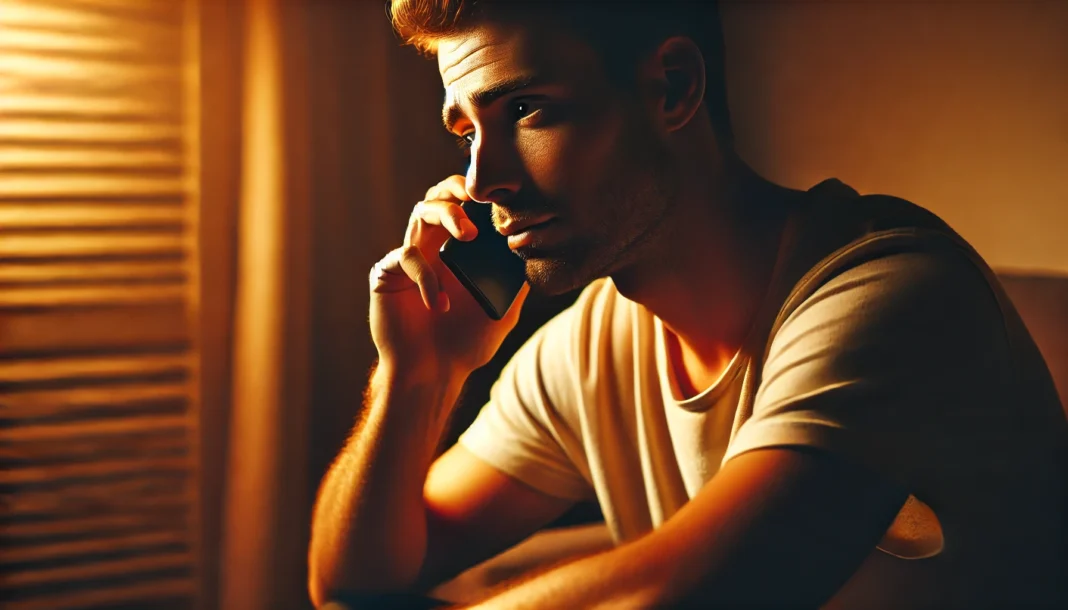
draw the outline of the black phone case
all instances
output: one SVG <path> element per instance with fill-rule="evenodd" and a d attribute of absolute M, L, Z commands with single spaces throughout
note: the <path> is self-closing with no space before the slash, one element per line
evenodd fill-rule
<path fill-rule="evenodd" d="M 478 235 L 474 240 L 467 242 L 449 238 L 439 251 L 441 259 L 484 310 L 491 319 L 500 320 L 509 309 L 526 280 L 525 262 L 508 248 L 507 238 L 499 234 L 492 225 L 490 205 L 469 201 L 461 206 L 478 230 Z"/>

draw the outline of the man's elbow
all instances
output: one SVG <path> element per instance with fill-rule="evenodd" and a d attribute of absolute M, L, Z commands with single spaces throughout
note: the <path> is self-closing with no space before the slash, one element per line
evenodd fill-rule
<path fill-rule="evenodd" d="M 324 577 L 324 571 L 321 565 L 321 561 L 316 557 L 314 553 L 309 552 L 308 561 L 308 577 L 307 584 L 309 597 L 312 603 L 313 607 L 318 608 L 322 606 L 331 599 L 331 595 L 335 593 L 339 588 L 339 583 L 334 579 Z"/>
<path fill-rule="evenodd" d="M 357 595 L 375 592 L 379 593 L 383 592 L 380 587 L 373 587 L 363 586 L 355 582 L 346 582 L 336 578 L 324 578 L 317 571 L 310 567 L 307 585 L 309 597 L 313 607 L 319 608 L 331 601 L 335 601 L 348 595 Z"/>
<path fill-rule="evenodd" d="M 337 565 L 336 557 L 331 558 L 326 550 L 320 548 L 316 549 L 314 544 L 308 553 L 308 578 L 307 582 L 308 592 L 313 607 L 318 608 L 335 598 L 341 591 L 353 589 L 353 583 L 346 582 L 340 577 L 343 572 Z M 348 572 L 357 573 L 356 569 Z"/>
<path fill-rule="evenodd" d="M 328 602 L 350 602 L 354 600 L 377 599 L 382 596 L 403 595 L 411 593 L 411 588 L 405 587 L 362 586 L 358 584 L 338 583 L 321 579 L 310 574 L 307 585 L 309 598 L 314 608 L 324 607 Z"/>
<path fill-rule="evenodd" d="M 311 573 L 307 582 L 309 598 L 314 608 L 318 608 L 325 604 L 329 598 L 325 584 Z"/>
<path fill-rule="evenodd" d="M 355 565 L 342 566 L 324 557 L 309 553 L 307 588 L 312 605 L 317 608 L 334 599 L 348 595 L 395 593 L 411 591 L 415 583 L 418 570 L 400 569 L 396 566 L 390 566 L 386 560 Z"/>

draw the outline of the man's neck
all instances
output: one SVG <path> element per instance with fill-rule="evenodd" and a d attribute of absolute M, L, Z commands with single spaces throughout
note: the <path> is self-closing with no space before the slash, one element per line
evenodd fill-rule
<path fill-rule="evenodd" d="M 800 192 L 773 185 L 761 178 L 738 160 L 728 164 L 719 175 L 729 175 L 731 179 L 711 178 L 686 184 L 676 217 L 656 244 L 651 244 L 649 255 L 612 278 L 622 295 L 641 304 L 664 322 L 670 341 L 678 340 L 677 347 L 669 344 L 690 380 L 697 391 L 717 378 L 743 343 L 770 284 L 787 215 Z"/>

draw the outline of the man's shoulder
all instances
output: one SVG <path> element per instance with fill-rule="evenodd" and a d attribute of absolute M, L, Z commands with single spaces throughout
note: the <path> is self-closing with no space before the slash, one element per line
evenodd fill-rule
<path fill-rule="evenodd" d="M 945 288 L 983 290 L 993 274 L 980 255 L 940 217 L 920 205 L 896 196 L 877 194 L 861 194 L 837 179 L 829 179 L 812 188 L 803 206 L 796 213 L 788 236 L 780 289 L 784 312 L 797 306 L 821 287 L 859 267 L 882 266 L 886 285 L 897 283 L 914 284 L 951 279 L 964 280 L 945 284 Z M 889 262 L 874 263 L 889 257 Z"/>
<path fill-rule="evenodd" d="M 889 332 L 900 326 L 916 327 L 923 321 L 940 321 L 941 335 L 957 329 L 960 333 L 1004 329 L 1005 312 L 993 273 L 981 258 L 965 244 L 942 232 L 928 229 L 905 228 L 900 230 L 875 231 L 861 236 L 829 254 L 810 267 L 807 273 L 791 285 L 779 311 L 776 327 L 802 317 L 810 324 L 818 325 L 832 322 L 840 327 L 846 321 Z M 998 331 L 990 336 L 991 341 L 1002 334 Z"/>
<path fill-rule="evenodd" d="M 937 216 L 906 200 L 884 195 L 860 195 L 840 182 L 807 203 L 781 277 L 776 286 L 765 344 L 768 350 L 774 340 L 817 328 L 836 328 L 836 348 L 852 349 L 844 337 L 853 336 L 861 340 L 907 336 L 906 330 L 931 323 L 924 341 L 966 337 L 953 343 L 968 345 L 981 336 L 1004 352 L 1003 333 L 1009 321 L 995 275 L 977 252 Z"/>

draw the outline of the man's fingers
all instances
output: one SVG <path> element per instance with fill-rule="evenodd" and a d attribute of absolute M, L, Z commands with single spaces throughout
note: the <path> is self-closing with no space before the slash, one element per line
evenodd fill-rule
<path fill-rule="evenodd" d="M 403 246 L 406 247 L 414 245 L 418 242 L 420 230 L 423 222 L 417 212 L 417 208 L 421 205 L 421 202 L 416 204 L 416 207 L 409 216 L 409 220 L 407 225 L 403 242 Z"/>
<path fill-rule="evenodd" d="M 413 212 L 419 219 L 428 224 L 442 226 L 455 238 L 465 241 L 473 239 L 477 234 L 477 229 L 464 212 L 460 205 L 449 201 L 432 200 L 419 202 Z"/>
<path fill-rule="evenodd" d="M 442 311 L 449 310 L 448 296 L 427 257 L 438 251 L 449 235 L 465 241 L 473 239 L 477 234 L 477 229 L 458 204 L 469 199 L 466 192 L 465 177 L 460 175 L 452 175 L 427 191 L 426 199 L 417 203 L 410 215 L 402 247 L 388 253 L 371 271 L 370 282 L 372 291 L 382 293 L 409 290 L 414 283 L 428 309 Z"/>
<path fill-rule="evenodd" d="M 465 177 L 460 175 L 452 175 L 428 190 L 425 199 L 417 203 L 411 214 L 404 241 L 404 245 L 418 245 L 426 251 L 437 250 L 445 240 L 445 234 L 466 241 L 474 238 L 478 230 L 463 211 L 459 204 L 470 199 L 466 192 Z M 442 227 L 445 233 L 440 233 L 433 227 Z"/>
<path fill-rule="evenodd" d="M 446 200 L 464 201 L 469 199 L 466 190 L 466 180 L 465 176 L 459 175 L 452 175 L 428 190 L 424 199 L 429 200 L 437 199 Z"/>
<path fill-rule="evenodd" d="M 406 246 L 390 252 L 374 266 L 370 274 L 370 287 L 372 292 L 385 293 L 408 290 L 414 283 L 428 309 L 448 310 L 447 296 L 441 288 L 439 279 L 419 249 L 414 246 Z"/>
<path fill-rule="evenodd" d="M 374 265 L 369 275 L 370 287 L 371 291 L 380 293 L 393 292 L 409 288 L 412 283 L 400 265 L 401 249 L 398 248 L 390 252 Z"/>
<path fill-rule="evenodd" d="M 400 251 L 400 266 L 406 274 L 418 287 L 425 305 L 431 310 L 442 308 L 443 303 L 439 302 L 439 279 L 417 246 L 407 246 Z"/>
<path fill-rule="evenodd" d="M 524 303 L 530 291 L 530 284 L 525 282 L 521 288 L 509 309 L 506 313 L 501 322 L 505 324 L 514 326 L 517 322 Z"/>

